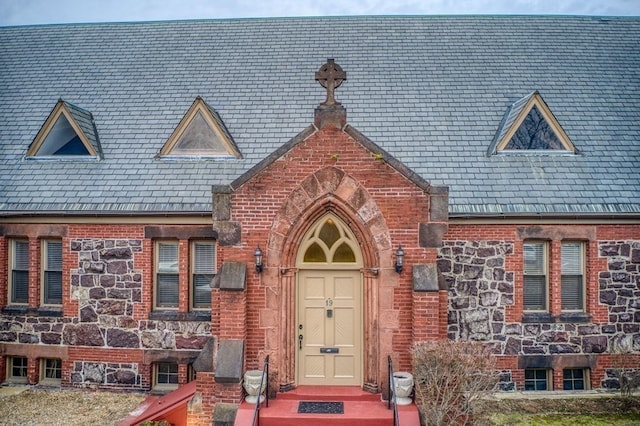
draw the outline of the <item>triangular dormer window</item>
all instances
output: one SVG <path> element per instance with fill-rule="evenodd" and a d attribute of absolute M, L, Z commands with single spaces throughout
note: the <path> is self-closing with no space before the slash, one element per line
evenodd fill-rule
<path fill-rule="evenodd" d="M 91 113 L 72 104 L 59 100 L 35 138 L 28 150 L 26 157 L 31 158 L 92 158 L 96 159 L 101 157 L 101 150 L 95 124 Z"/>
<path fill-rule="evenodd" d="M 188 157 L 201 158 L 205 157 L 224 158 L 241 158 L 240 152 L 218 113 L 213 109 L 201 98 L 198 96 L 159 153 L 159 157 Z"/>
<path fill-rule="evenodd" d="M 564 153 L 574 154 L 576 149 L 538 92 L 536 91 L 514 103 L 507 113 L 504 120 L 490 149 L 488 154 L 505 153 L 532 153 L 545 154 Z"/>

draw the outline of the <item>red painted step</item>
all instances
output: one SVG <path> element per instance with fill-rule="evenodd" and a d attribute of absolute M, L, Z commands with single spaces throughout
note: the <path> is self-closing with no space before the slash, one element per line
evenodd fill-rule
<path fill-rule="evenodd" d="M 363 391 L 360 387 L 352 386 L 299 386 L 291 391 L 277 394 L 277 399 L 283 399 L 303 401 L 313 400 L 318 401 L 381 401 L 381 394 L 374 394 Z"/>
<path fill-rule="evenodd" d="M 270 400 L 268 409 L 263 403 L 260 410 L 260 426 L 312 426 L 316 425 L 383 426 L 393 425 L 393 411 L 388 409 L 386 401 L 381 401 L 381 394 L 371 394 L 354 387 L 324 387 L 302 386 L 292 391 L 278 394 L 276 400 Z M 344 402 L 344 414 L 303 414 L 297 413 L 299 401 L 339 401 Z M 400 426 L 420 426 L 419 417 L 416 405 L 398 406 Z M 255 405 L 244 402 L 239 407 L 234 425 L 239 426 L 250 426 L 254 415 Z"/>

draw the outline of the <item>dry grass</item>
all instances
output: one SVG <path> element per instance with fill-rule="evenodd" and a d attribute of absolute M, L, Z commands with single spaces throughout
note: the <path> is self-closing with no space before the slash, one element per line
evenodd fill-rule
<path fill-rule="evenodd" d="M 136 393 L 118 393 L 84 390 L 46 390 L 33 388 L 14 395 L 0 392 L 0 425 L 57 426 L 116 425 L 140 404 L 147 395 Z M 599 396 L 587 398 L 570 398 L 502 399 L 477 402 L 481 408 L 475 419 L 478 425 L 565 425 L 569 426 L 586 425 L 640 425 L 640 396 L 625 398 L 613 396 Z"/>
<path fill-rule="evenodd" d="M 84 390 L 43 390 L 29 389 L 18 394 L 10 395 L 0 395 L 0 425 L 67 426 L 102 425 L 116 425 L 140 404 L 147 396 L 137 393 L 118 393 Z"/>
<path fill-rule="evenodd" d="M 640 397 L 599 396 L 586 398 L 562 398 L 510 399 L 485 401 L 484 405 L 480 402 L 475 424 L 504 426 L 521 425 L 552 425 L 556 426 L 597 425 L 612 425 L 623 426 L 640 424 Z"/>

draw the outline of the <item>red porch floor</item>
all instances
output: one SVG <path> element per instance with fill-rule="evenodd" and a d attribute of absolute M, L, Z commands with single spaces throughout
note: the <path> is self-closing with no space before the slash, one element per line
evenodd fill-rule
<path fill-rule="evenodd" d="M 278 394 L 277 399 L 269 401 L 269 407 L 261 406 L 260 413 L 260 426 L 310 426 L 315 425 L 386 426 L 393 425 L 393 411 L 388 409 L 386 401 L 381 401 L 380 394 L 371 394 L 363 391 L 357 387 L 323 387 L 301 386 L 292 391 Z M 299 401 L 339 401 L 344 403 L 344 414 L 298 414 L 298 405 Z M 401 426 L 420 426 L 418 411 L 414 404 L 407 406 L 398 406 L 399 417 Z M 251 425 L 254 413 L 255 405 L 244 402 L 240 405 L 235 422 L 235 426 L 244 426 Z"/>

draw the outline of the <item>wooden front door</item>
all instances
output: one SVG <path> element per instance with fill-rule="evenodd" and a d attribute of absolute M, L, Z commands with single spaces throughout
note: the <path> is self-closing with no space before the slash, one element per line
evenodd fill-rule
<path fill-rule="evenodd" d="M 359 245 L 348 227 L 334 215 L 329 213 L 318 220 L 307 232 L 300 246 L 297 263 L 299 270 L 297 282 L 296 337 L 297 383 L 303 385 L 343 385 L 358 386 L 362 384 L 363 345 L 362 278 L 361 272 L 362 258 Z"/>
<path fill-rule="evenodd" d="M 298 359 L 299 363 L 298 374 L 298 383 L 304 385 L 361 385 L 362 343 L 362 304 L 360 271 L 346 271 L 306 270 L 299 273 L 298 298 Z"/>

